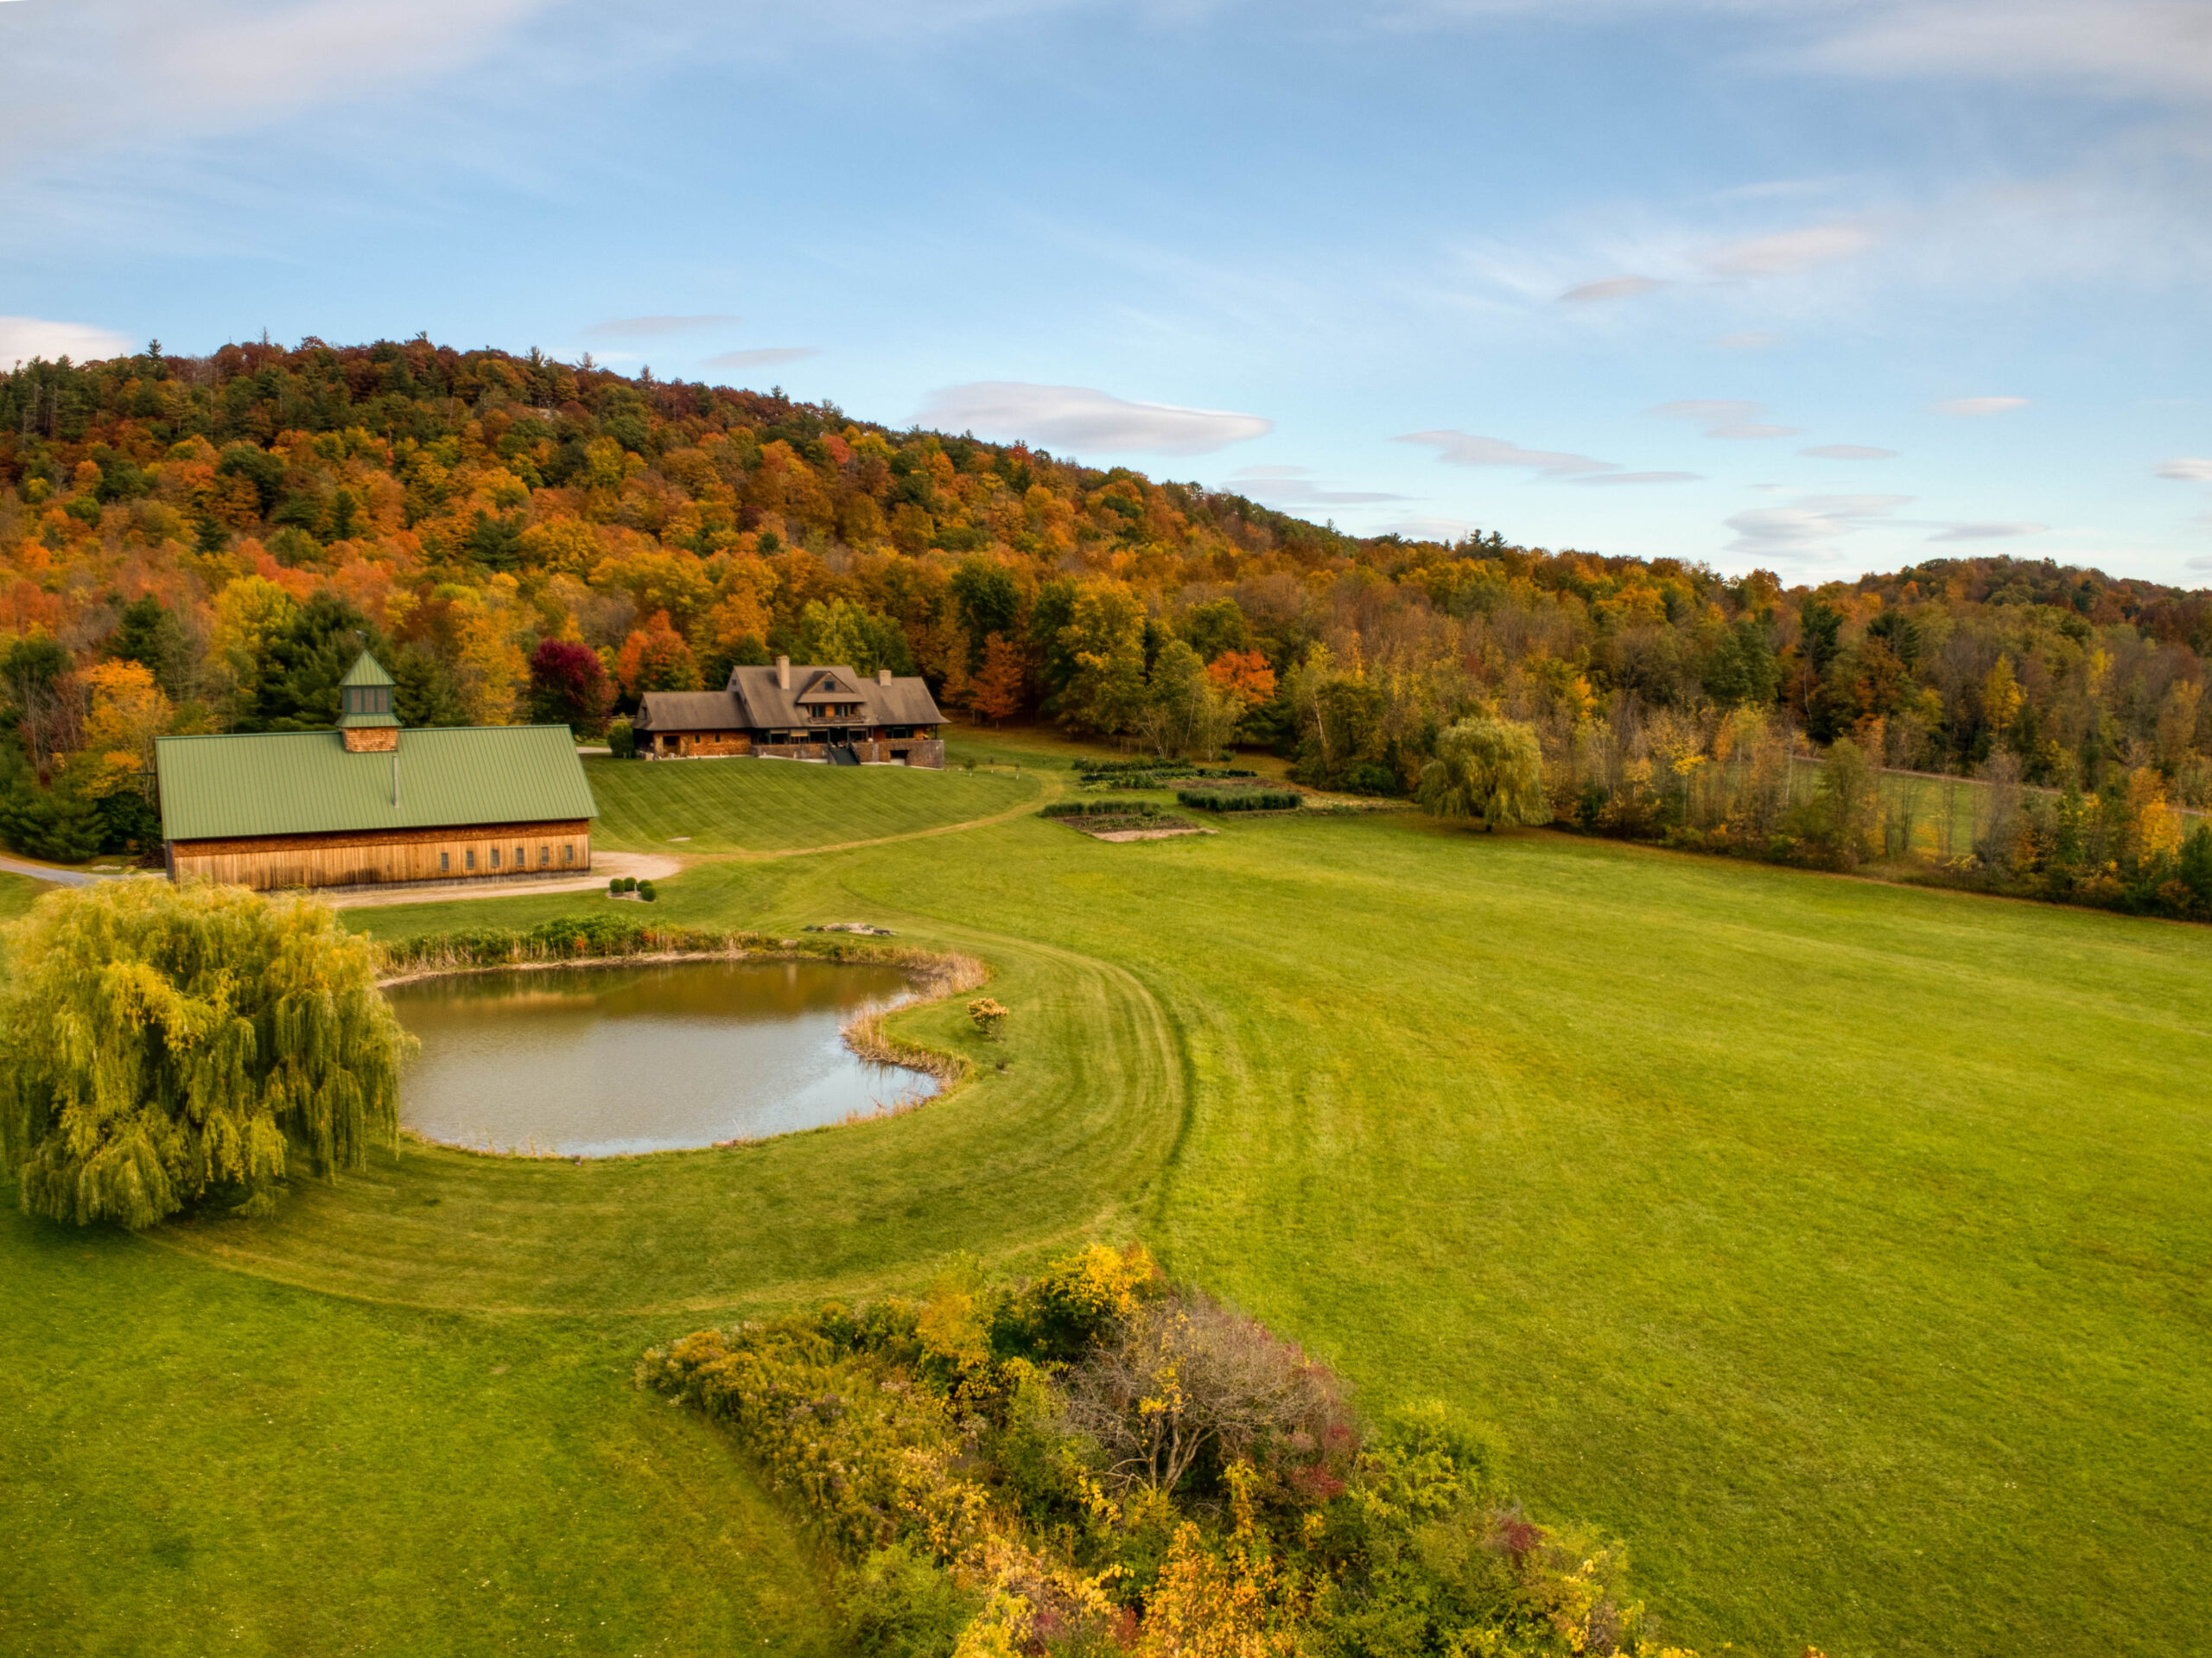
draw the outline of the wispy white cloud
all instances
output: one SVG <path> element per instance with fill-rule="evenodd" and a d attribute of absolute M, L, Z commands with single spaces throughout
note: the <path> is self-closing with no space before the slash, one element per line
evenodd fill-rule
<path fill-rule="evenodd" d="M 93 325 L 21 316 L 0 316 L 0 368 L 41 358 L 54 359 L 66 355 L 79 362 L 107 359 L 130 352 L 133 345 L 120 334 Z"/>
<path fill-rule="evenodd" d="M 1893 493 L 1803 497 L 1787 507 L 1755 509 L 1732 516 L 1725 523 L 1737 536 L 1728 551 L 1781 559 L 1806 556 L 1825 549 L 1836 540 L 1889 516 L 1912 498 Z"/>
<path fill-rule="evenodd" d="M 1531 14 L 1558 21 L 1696 13 L 1726 17 L 1742 26 L 1738 40 L 1769 69 L 1887 79 L 1948 79 L 2062 84 L 2124 97 L 2147 94 L 2191 100 L 2212 97 L 2212 35 L 2195 0 L 1400 0 L 1383 14 L 1400 27 L 1471 23 Z"/>
<path fill-rule="evenodd" d="M 2120 95 L 2153 94 L 2195 100 L 2212 97 L 2212 29 L 2203 7 L 2191 0 L 1878 0 L 1877 3 L 1837 8 L 1819 22 L 1815 40 L 1793 55 L 1804 67 L 1888 79 L 1944 78 L 2065 83 Z"/>
<path fill-rule="evenodd" d="M 1243 468 L 1228 478 L 1226 489 L 1271 505 L 1307 506 L 1371 505 L 1410 499 L 1402 494 L 1382 492 L 1330 489 L 1314 482 L 1309 468 L 1287 466 L 1264 466 Z"/>
<path fill-rule="evenodd" d="M 1400 435 L 1391 441 L 1433 448 L 1440 461 L 1457 466 L 1521 468 L 1554 477 L 1623 471 L 1619 465 L 1572 453 L 1529 449 L 1504 440 L 1448 429 Z"/>
<path fill-rule="evenodd" d="M 2176 480 L 2212 482 L 2212 457 L 2178 457 L 2158 464 L 2153 470 L 2156 476 Z M 0 356 L 4 356 L 4 351 L 0 351 Z"/>
<path fill-rule="evenodd" d="M 1685 399 L 1662 403 L 1645 411 L 1655 416 L 1696 422 L 1706 427 L 1705 435 L 1710 438 L 1751 440 L 1796 435 L 1802 429 L 1766 422 L 1760 418 L 1767 410 L 1767 406 L 1757 402 L 1732 399 Z"/>
<path fill-rule="evenodd" d="M 2044 533 L 2050 527 L 2040 522 L 1967 522 L 1948 525 L 1927 538 L 1932 542 L 1944 543 L 2012 538 Z"/>
<path fill-rule="evenodd" d="M 1268 434 L 1274 425 L 1271 420 L 1253 415 L 1126 400 L 1094 388 L 1008 382 L 982 382 L 948 388 L 934 395 L 919 416 L 920 423 L 942 429 L 966 430 L 1084 453 L 1205 454 Z"/>
<path fill-rule="evenodd" d="M 810 346 L 789 346 L 735 350 L 710 356 L 703 359 L 703 365 L 714 370 L 735 371 L 781 365 L 822 355 L 820 348 Z"/>
<path fill-rule="evenodd" d="M 1885 460 L 1897 458 L 1899 452 L 1892 449 L 1871 446 L 1847 444 L 1830 444 L 1808 448 L 1799 451 L 1802 455 L 1815 458 L 1860 461 Z"/>
<path fill-rule="evenodd" d="M 1711 276 L 1733 278 L 1758 278 L 1794 275 L 1866 252 L 1881 238 L 1871 225 L 1857 222 L 1837 222 L 1815 225 L 1728 243 L 1703 250 L 1693 256 L 1696 264 Z"/>
<path fill-rule="evenodd" d="M 1960 397 L 1941 401 L 1932 405 L 1936 412 L 1956 417 L 1976 418 L 2007 412 L 2027 406 L 2029 399 L 2018 397 L 1998 396 Z"/>
<path fill-rule="evenodd" d="M 1633 297 L 1650 292 L 1666 284 L 1656 279 L 1637 276 L 1624 276 L 1584 283 L 1567 289 L 1558 296 L 1562 302 L 1579 303 Z"/>
<path fill-rule="evenodd" d="M 723 314 L 702 314 L 695 315 L 648 315 L 607 320 L 589 326 L 584 331 L 587 337 L 613 340 L 650 339 L 734 326 L 741 321 L 737 316 Z"/>

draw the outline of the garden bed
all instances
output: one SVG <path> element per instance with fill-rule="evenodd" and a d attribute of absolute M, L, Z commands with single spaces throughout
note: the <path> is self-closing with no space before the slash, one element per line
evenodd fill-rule
<path fill-rule="evenodd" d="M 1066 816 L 1058 819 L 1071 828 L 1096 839 L 1116 842 L 1167 838 L 1188 835 L 1216 832 L 1185 819 L 1153 810 L 1120 813 L 1097 812 Z"/>

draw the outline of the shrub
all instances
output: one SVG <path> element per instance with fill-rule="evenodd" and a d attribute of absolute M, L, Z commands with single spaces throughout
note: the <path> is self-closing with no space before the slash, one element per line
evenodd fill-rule
<path fill-rule="evenodd" d="M 1296 791 L 1259 789 L 1188 789 L 1177 791 L 1176 799 L 1179 804 L 1212 812 L 1268 811 L 1297 810 L 1303 797 Z"/>
<path fill-rule="evenodd" d="M 607 888 L 609 894 L 613 895 L 620 893 L 622 890 L 621 877 L 613 877 L 609 880 Z"/>
<path fill-rule="evenodd" d="M 621 877 L 620 889 L 623 893 L 634 893 L 638 888 L 639 883 L 635 877 Z"/>
<path fill-rule="evenodd" d="M 980 997 L 969 1002 L 967 1010 L 971 1021 L 986 1039 L 995 1041 L 1001 1039 L 1001 1029 L 1010 1010 L 992 998 Z"/>
<path fill-rule="evenodd" d="M 607 738 L 612 757 L 618 759 L 635 759 L 636 745 L 633 727 L 626 718 L 618 718 L 608 726 Z"/>
<path fill-rule="evenodd" d="M 920 1548 L 902 1541 L 869 1553 L 843 1580 L 840 1597 L 857 1651 L 875 1658 L 948 1658 L 982 1603 L 981 1595 L 963 1590 Z"/>
<path fill-rule="evenodd" d="M 657 892 L 650 880 L 637 882 L 637 893 L 639 899 L 645 903 L 657 902 Z"/>
<path fill-rule="evenodd" d="M 1125 1490 L 1140 1484 L 1156 1493 L 1173 1494 L 1193 1476 L 1207 1490 L 1222 1490 L 1230 1468 L 1246 1463 L 1287 1492 L 1325 1498 L 1340 1491 L 1359 1445 L 1332 1374 L 1256 1322 L 1200 1296 L 1135 1305 L 1068 1376 L 1070 1425 L 1097 1445 L 1107 1484 Z"/>
<path fill-rule="evenodd" d="M 409 1042 L 377 986 L 378 951 L 317 902 L 267 898 L 234 886 L 134 880 L 54 893 L 4 932 L 8 974 L 0 993 L 0 1151 L 16 1175 L 25 1211 L 82 1224 L 105 1219 L 141 1229 L 224 1187 L 241 1192 L 243 1213 L 272 1213 L 278 1185 L 296 1165 L 321 1176 L 364 1166 L 369 1147 L 395 1140 L 397 1064 Z"/>

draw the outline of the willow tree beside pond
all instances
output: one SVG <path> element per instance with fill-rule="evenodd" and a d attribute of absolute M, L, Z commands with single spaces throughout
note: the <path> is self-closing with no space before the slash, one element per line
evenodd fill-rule
<path fill-rule="evenodd" d="M 396 1138 L 397 1064 L 407 1039 L 376 984 L 376 946 L 341 928 L 329 908 L 304 899 L 273 899 L 235 887 L 130 880 L 51 894 L 0 936 L 0 1153 L 16 1177 L 25 1211 L 81 1224 L 105 1219 L 143 1229 L 212 1194 L 235 1195 L 245 1214 L 270 1213 L 278 1184 L 296 1165 L 318 1175 L 362 1166 L 369 1148 Z"/>

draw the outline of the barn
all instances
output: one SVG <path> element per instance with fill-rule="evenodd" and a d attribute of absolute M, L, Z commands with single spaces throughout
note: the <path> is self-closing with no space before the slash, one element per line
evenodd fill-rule
<path fill-rule="evenodd" d="M 391 677 L 365 651 L 341 683 L 342 709 L 338 728 L 162 738 L 156 750 L 166 865 L 173 880 L 203 877 L 260 889 L 574 875 L 589 872 L 594 802 L 566 725 L 402 729 L 392 712 Z"/>
<path fill-rule="evenodd" d="M 633 723 L 641 754 L 655 758 L 750 755 L 849 765 L 883 764 L 943 768 L 942 714 L 921 677 L 893 676 L 887 668 L 866 677 L 842 664 L 797 665 L 779 656 L 773 666 L 736 666 L 721 691 L 647 693 Z"/>

